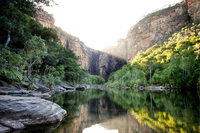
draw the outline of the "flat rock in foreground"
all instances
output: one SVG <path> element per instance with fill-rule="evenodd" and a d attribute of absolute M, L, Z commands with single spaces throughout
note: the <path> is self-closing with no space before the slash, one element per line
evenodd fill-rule
<path fill-rule="evenodd" d="M 0 96 L 0 124 L 15 130 L 27 128 L 27 127 L 37 125 L 50 124 L 62 121 L 66 114 L 66 111 L 64 110 L 58 105 L 54 103 L 40 98 L 34 97 L 19 97 L 11 96 L 5 95 L 7 96 Z"/>
<path fill-rule="evenodd" d="M 27 94 L 30 92 L 22 89 L 18 89 L 5 87 L 4 87 L 0 87 L 0 95 L 4 95 L 15 94 Z"/>

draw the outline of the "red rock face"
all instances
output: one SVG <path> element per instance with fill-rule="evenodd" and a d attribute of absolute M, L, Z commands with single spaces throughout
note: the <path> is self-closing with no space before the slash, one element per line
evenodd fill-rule
<path fill-rule="evenodd" d="M 122 57 L 122 59 L 117 56 L 117 54 L 110 55 L 109 52 L 110 51 L 104 52 L 98 51 L 88 47 L 78 38 L 71 35 L 64 31 L 60 28 L 59 27 L 55 27 L 57 31 L 62 45 L 68 49 L 73 50 L 75 54 L 75 55 L 79 57 L 78 63 L 80 64 L 80 67 L 85 69 L 89 71 L 91 73 L 89 74 L 100 75 L 104 75 L 102 76 L 106 79 L 108 78 L 110 73 L 119 69 L 125 64 L 126 64 L 126 62 Z M 121 50 L 120 49 L 116 49 L 115 53 L 120 53 Z M 124 45 L 121 46 L 124 47 Z M 113 50 L 112 52 L 114 52 Z"/>
<path fill-rule="evenodd" d="M 37 16 L 36 17 L 37 21 L 41 23 L 44 27 L 54 28 L 55 18 L 54 20 L 53 14 L 48 14 L 48 13 L 44 11 L 45 12 L 38 12 Z"/>
<path fill-rule="evenodd" d="M 191 22 L 189 15 L 187 12 L 188 8 L 186 3 L 182 2 L 182 3 L 176 5 L 172 7 L 167 8 L 148 15 L 147 16 L 132 27 L 130 29 L 127 34 L 126 39 L 120 39 L 118 42 L 118 46 L 113 48 L 108 48 L 111 49 L 116 49 L 112 51 L 108 51 L 112 54 L 116 54 L 115 50 L 116 51 L 117 51 L 118 56 L 124 58 L 128 61 L 132 60 L 137 54 L 137 53 L 141 51 L 145 51 L 148 48 L 156 44 L 160 44 L 161 45 L 163 41 L 167 39 L 174 33 L 178 31 L 189 23 Z"/>
<path fill-rule="evenodd" d="M 188 7 L 188 12 L 191 17 L 195 20 L 196 19 L 200 19 L 200 0 L 183 0 L 187 3 Z"/>
<path fill-rule="evenodd" d="M 90 58 L 91 58 L 88 52 L 89 51 L 94 51 L 96 50 L 89 49 L 84 43 L 80 41 L 80 39 L 76 37 L 71 35 L 64 31 L 60 28 L 59 27 L 55 27 L 58 33 L 59 39 L 60 37 L 61 44 L 68 49 L 73 50 L 76 56 L 80 57 L 79 58 L 78 62 L 81 66 L 79 67 L 89 70 L 89 68 Z"/>
<path fill-rule="evenodd" d="M 118 46 L 108 46 L 102 50 L 105 52 L 101 52 L 87 47 L 84 43 L 80 41 L 80 39 L 67 33 L 60 28 L 54 26 L 55 19 L 52 16 L 45 12 L 40 12 L 38 15 L 38 21 L 47 27 L 55 27 L 58 32 L 58 35 L 60 39 L 60 43 L 66 48 L 74 51 L 75 55 L 80 57 L 79 58 L 78 62 L 81 68 L 87 69 L 92 74 L 100 75 L 103 74 L 104 78 L 108 77 L 110 73 L 118 69 L 122 66 L 128 61 L 132 60 L 140 51 L 144 51 L 148 48 L 156 44 L 162 45 L 162 42 L 166 40 L 174 33 L 178 31 L 182 28 L 188 24 L 192 22 L 191 17 L 194 19 L 200 19 L 200 0 L 184 0 L 184 2 L 175 5 L 175 6 L 164 9 L 150 14 L 140 21 L 129 30 L 125 39 L 118 39 Z"/>

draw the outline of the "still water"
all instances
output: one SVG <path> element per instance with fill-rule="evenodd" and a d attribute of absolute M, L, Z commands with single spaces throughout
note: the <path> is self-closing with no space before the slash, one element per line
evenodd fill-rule
<path fill-rule="evenodd" d="M 158 133 L 169 133 L 167 132 L 176 133 L 196 133 L 200 132 L 200 108 L 199 97 L 196 95 L 192 95 L 189 93 L 184 93 L 184 94 L 173 92 L 175 93 L 153 93 L 145 91 L 126 90 L 114 89 L 110 89 L 106 91 L 95 89 L 91 89 L 83 92 L 73 91 L 75 92 L 60 93 L 56 93 L 52 100 L 54 102 L 58 104 L 67 111 L 67 116 L 63 122 L 52 132 L 55 133 Z"/>

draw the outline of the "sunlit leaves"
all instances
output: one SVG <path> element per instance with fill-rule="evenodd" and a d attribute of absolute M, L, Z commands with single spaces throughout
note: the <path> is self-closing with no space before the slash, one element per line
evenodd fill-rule
<path fill-rule="evenodd" d="M 179 32 L 175 33 L 166 41 L 165 42 L 163 46 L 157 44 L 151 47 L 145 51 L 141 52 L 130 62 L 128 66 L 131 67 L 132 72 L 138 69 L 132 67 L 135 63 L 139 64 L 145 73 L 145 75 L 150 84 L 151 82 L 151 73 L 153 77 L 153 83 L 155 84 L 164 83 L 173 84 L 173 86 L 178 88 L 183 87 L 196 86 L 192 84 L 199 82 L 195 79 L 199 79 L 199 76 L 196 71 L 198 68 L 196 64 L 200 62 L 199 60 L 200 50 L 200 39 L 198 35 L 198 34 L 200 30 L 200 25 L 197 25 L 193 23 L 194 24 L 189 25 L 185 27 Z M 122 78 L 120 76 L 121 76 L 128 72 L 125 72 L 124 72 L 120 70 L 115 73 L 111 75 L 116 78 L 118 79 Z M 130 84 L 134 84 L 134 82 L 130 81 Z M 140 77 L 136 82 L 140 81 Z M 158 74 L 157 71 L 161 71 Z M 117 72 L 119 76 L 117 76 L 116 77 Z M 155 61 L 151 60 L 154 59 Z"/>

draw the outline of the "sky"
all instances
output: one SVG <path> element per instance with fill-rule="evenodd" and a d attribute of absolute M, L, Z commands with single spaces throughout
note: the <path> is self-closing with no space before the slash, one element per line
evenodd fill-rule
<path fill-rule="evenodd" d="M 67 32 L 77 37 L 82 41 L 89 47 L 99 50 L 108 45 L 117 45 L 117 40 L 122 38 L 126 38 L 128 30 L 138 22 L 142 15 L 147 15 L 154 10 L 161 9 L 165 6 L 170 4 L 174 4 L 179 2 L 182 0 L 55 0 L 56 3 L 60 5 L 56 6 L 55 4 L 53 7 L 46 7 L 43 9 L 51 14 L 54 14 L 54 18 L 56 19 L 55 25 L 60 27 Z"/>

